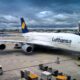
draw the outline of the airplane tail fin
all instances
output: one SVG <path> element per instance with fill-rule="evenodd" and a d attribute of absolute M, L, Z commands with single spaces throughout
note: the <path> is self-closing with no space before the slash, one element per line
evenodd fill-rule
<path fill-rule="evenodd" d="M 29 31 L 25 22 L 23 18 L 21 18 L 21 23 L 22 33 L 28 33 Z"/>

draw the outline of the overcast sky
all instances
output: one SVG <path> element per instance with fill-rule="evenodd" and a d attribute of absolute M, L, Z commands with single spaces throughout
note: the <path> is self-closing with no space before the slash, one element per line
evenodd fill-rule
<path fill-rule="evenodd" d="M 20 24 L 20 17 L 24 17 L 24 18 L 26 21 L 28 25 L 71 25 L 74 24 L 75 26 L 80 19 L 80 0 L 0 0 L 0 27 L 11 26 L 9 27 L 13 26 L 12 27 L 16 25 Z"/>

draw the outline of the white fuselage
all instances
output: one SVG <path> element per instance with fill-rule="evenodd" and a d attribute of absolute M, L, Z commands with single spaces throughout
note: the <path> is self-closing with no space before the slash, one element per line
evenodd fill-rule
<path fill-rule="evenodd" d="M 35 44 L 45 46 L 56 48 L 68 50 L 80 52 L 80 36 L 75 34 L 69 33 L 44 33 L 32 32 L 28 32 L 30 33 L 26 33 L 22 35 L 26 38 L 27 42 L 32 43 L 30 44 Z"/>

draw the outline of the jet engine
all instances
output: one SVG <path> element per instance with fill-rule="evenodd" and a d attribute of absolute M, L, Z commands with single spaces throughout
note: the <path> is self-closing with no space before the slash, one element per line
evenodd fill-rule
<path fill-rule="evenodd" d="M 6 45 L 4 44 L 0 44 L 0 50 L 4 50 L 6 47 Z"/>
<path fill-rule="evenodd" d="M 22 46 L 22 50 L 27 54 L 29 54 L 33 52 L 33 46 L 25 44 L 25 45 Z"/>

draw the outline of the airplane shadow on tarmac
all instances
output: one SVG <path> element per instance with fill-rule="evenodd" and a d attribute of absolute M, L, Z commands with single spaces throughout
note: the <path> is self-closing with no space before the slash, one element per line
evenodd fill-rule
<path fill-rule="evenodd" d="M 0 51 L 0 55 L 5 55 L 18 53 L 19 54 L 20 53 L 21 54 L 22 53 L 23 55 L 23 51 L 21 50 L 14 49 L 16 50 L 12 49 L 14 50 L 2 50 Z"/>
<path fill-rule="evenodd" d="M 39 46 L 35 46 L 33 51 L 32 54 L 32 55 L 41 54 L 46 53 L 44 54 L 48 54 L 57 55 L 55 54 L 60 55 L 64 55 L 70 57 L 75 57 L 75 54 L 77 53 L 74 53 L 63 50 L 50 48 L 48 47 Z M 8 49 L 0 51 L 0 55 L 4 55 L 15 54 L 20 55 L 24 54 L 25 56 L 25 52 L 23 50 L 19 49 L 7 50 Z"/>
<path fill-rule="evenodd" d="M 46 47 L 42 47 L 38 46 L 37 48 L 36 46 L 34 50 L 35 54 L 40 53 L 40 54 L 43 53 L 48 54 L 59 55 L 63 55 L 68 57 L 77 58 L 75 57 L 80 57 L 80 53 L 78 53 L 70 51 L 65 50 L 57 49 Z"/>

